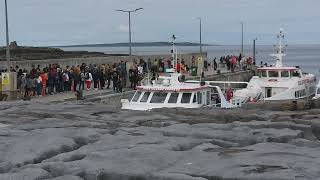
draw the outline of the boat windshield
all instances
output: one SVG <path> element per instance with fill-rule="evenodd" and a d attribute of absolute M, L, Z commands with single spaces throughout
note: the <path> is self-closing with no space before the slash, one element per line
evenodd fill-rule
<path fill-rule="evenodd" d="M 300 71 L 295 70 L 297 71 L 292 71 L 291 74 L 292 72 L 292 77 L 301 77 L 300 73 L 298 72 Z"/>
<path fill-rule="evenodd" d="M 188 104 L 186 103 L 190 103 L 190 101 L 192 93 L 183 93 L 181 101 L 181 103 Z"/>
<path fill-rule="evenodd" d="M 141 102 L 147 102 L 149 97 L 151 93 L 149 92 L 145 92 L 142 97 L 140 101 Z"/>
<path fill-rule="evenodd" d="M 281 77 L 289 77 L 289 72 L 287 71 L 281 71 Z"/>
<path fill-rule="evenodd" d="M 262 70 L 259 72 L 258 71 L 259 77 L 267 77 L 267 75 L 266 71 Z"/>
<path fill-rule="evenodd" d="M 164 103 L 167 96 L 167 93 L 159 92 L 154 92 L 154 93 L 151 99 L 150 103 Z"/>
<path fill-rule="evenodd" d="M 132 102 L 137 102 L 138 101 L 140 96 L 142 93 L 141 91 L 136 91 L 136 92 L 132 99 Z"/>
<path fill-rule="evenodd" d="M 168 101 L 168 103 L 177 103 L 178 98 L 179 94 L 180 93 L 171 93 L 170 97 Z"/>
<path fill-rule="evenodd" d="M 270 71 L 268 72 L 269 76 L 270 77 L 279 77 L 279 72 L 277 71 Z"/>

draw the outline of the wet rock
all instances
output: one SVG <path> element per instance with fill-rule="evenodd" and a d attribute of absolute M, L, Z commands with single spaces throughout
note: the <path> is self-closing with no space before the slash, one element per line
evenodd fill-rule
<path fill-rule="evenodd" d="M 28 168 L 14 173 L 8 173 L 0 174 L 0 180 L 34 180 L 47 179 L 51 177 L 48 172 L 42 169 Z"/>
<path fill-rule="evenodd" d="M 317 179 L 320 175 L 320 147 L 318 139 L 320 135 L 317 111 L 294 111 L 278 112 L 263 110 L 213 110 L 208 108 L 200 109 L 170 109 L 147 112 L 121 111 L 107 105 L 91 103 L 76 103 L 36 104 L 29 102 L 25 104 L 9 105 L 1 111 L 0 122 L 8 125 L 0 128 L 0 178 L 17 177 L 27 174 L 30 179 L 45 177 L 45 179 L 98 180 L 130 180 L 134 179 L 145 180 L 194 180 L 217 179 L 238 179 L 242 180 L 253 179 L 269 180 L 278 179 Z"/>
<path fill-rule="evenodd" d="M 77 176 L 67 175 L 66 176 L 62 176 L 51 179 L 49 180 L 83 180 L 83 179 Z"/>

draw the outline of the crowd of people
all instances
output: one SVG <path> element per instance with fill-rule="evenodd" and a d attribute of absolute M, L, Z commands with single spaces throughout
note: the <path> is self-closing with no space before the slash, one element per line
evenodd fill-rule
<path fill-rule="evenodd" d="M 167 72 L 167 70 L 173 68 L 173 63 L 171 59 L 158 58 L 160 59 L 146 60 L 142 59 L 136 60 L 132 63 L 121 61 L 119 63 L 109 64 L 103 64 L 99 65 L 82 63 L 81 65 L 69 66 L 65 66 L 63 67 L 58 64 L 50 64 L 46 67 L 34 66 L 29 71 L 18 67 L 10 67 L 9 71 L 13 72 L 17 72 L 17 86 L 20 91 L 22 96 L 42 96 L 73 91 L 91 90 L 106 89 L 112 88 L 114 92 L 123 92 L 124 88 L 131 88 L 135 89 L 141 82 L 147 73 L 151 76 L 150 81 L 156 79 L 160 72 L 161 73 Z M 244 58 L 240 56 L 221 56 L 218 63 L 215 57 L 212 61 L 204 60 L 203 65 L 204 71 L 208 71 L 209 67 L 214 71 L 218 71 L 221 65 L 222 64 L 226 65 L 227 69 L 234 73 L 235 68 L 245 69 L 252 64 L 252 58 Z M 191 74 L 191 68 L 197 66 L 197 62 L 194 56 L 193 56 L 189 65 L 181 58 L 176 65 L 176 70 L 181 73 L 186 74 Z M 9 70 L 2 70 L 3 72 Z"/>
<path fill-rule="evenodd" d="M 240 54 L 239 56 L 229 55 L 220 57 L 219 62 L 220 60 L 220 64 L 225 64 L 227 66 L 227 70 L 231 70 L 231 72 L 235 72 L 233 71 L 237 68 L 241 70 L 251 69 L 251 66 L 255 64 L 254 63 L 252 57 L 248 57 L 246 58 L 244 57 Z M 216 62 L 216 59 L 215 60 Z"/>

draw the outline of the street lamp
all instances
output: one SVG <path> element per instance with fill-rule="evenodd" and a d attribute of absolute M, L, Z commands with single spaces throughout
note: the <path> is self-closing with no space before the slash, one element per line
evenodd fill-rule
<path fill-rule="evenodd" d="M 244 26 L 243 28 L 244 24 L 245 23 L 241 22 L 241 54 L 243 57 L 243 52 L 244 50 L 243 45 L 243 41 L 244 31 L 243 33 L 244 29 Z"/>
<path fill-rule="evenodd" d="M 253 65 L 256 65 L 256 56 L 255 58 L 256 54 L 256 40 L 259 40 L 256 38 L 254 39 L 253 40 Z"/>
<path fill-rule="evenodd" d="M 132 52 L 132 48 L 131 33 L 131 14 L 132 12 L 136 12 L 143 9 L 144 8 L 138 8 L 134 10 L 115 10 L 121 12 L 128 13 L 129 21 L 129 54 L 131 60 Z"/>
<path fill-rule="evenodd" d="M 7 44 L 6 49 L 6 57 L 8 69 L 9 71 L 10 58 L 10 54 L 9 39 L 9 34 L 8 19 L 8 15 L 7 4 L 7 0 L 5 0 L 5 10 L 6 26 L 6 46 Z"/>
<path fill-rule="evenodd" d="M 199 24 L 200 28 L 199 26 L 200 30 L 199 28 L 200 33 L 199 31 L 200 45 L 200 54 L 202 57 L 202 21 L 201 17 L 196 18 L 199 19 Z"/>

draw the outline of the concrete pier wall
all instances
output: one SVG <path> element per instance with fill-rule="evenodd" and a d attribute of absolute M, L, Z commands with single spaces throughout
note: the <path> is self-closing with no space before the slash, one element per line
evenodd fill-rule
<path fill-rule="evenodd" d="M 10 64 L 12 66 L 18 66 L 21 68 L 26 68 L 28 71 L 33 65 L 35 66 L 40 65 L 41 68 L 48 66 L 50 64 L 56 64 L 56 63 L 62 66 L 68 66 L 81 65 L 82 63 L 91 64 L 111 64 L 116 63 L 122 61 L 131 61 L 131 59 L 129 56 L 108 56 L 104 57 L 98 57 L 76 58 L 57 59 L 35 60 L 31 60 L 11 61 Z M 167 55 L 155 55 L 137 56 L 133 56 L 132 59 L 138 60 L 141 59 L 147 60 L 150 58 L 152 62 L 154 59 L 165 58 L 169 58 L 172 56 L 169 54 Z M 178 54 L 179 58 L 184 59 L 185 62 L 189 65 L 191 65 L 191 60 L 193 56 L 197 59 L 199 56 L 200 58 L 200 53 L 191 53 L 189 54 L 183 54 L 179 55 Z M 5 68 L 6 64 L 7 63 L 1 62 L 0 64 L 0 68 Z M 207 57 L 207 53 L 203 53 L 202 55 L 203 57 Z"/>

